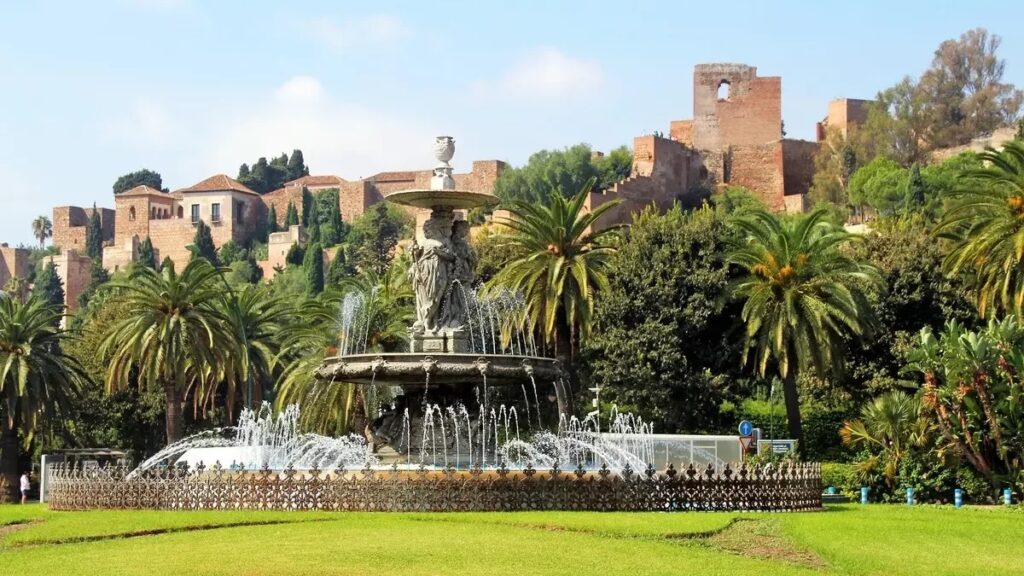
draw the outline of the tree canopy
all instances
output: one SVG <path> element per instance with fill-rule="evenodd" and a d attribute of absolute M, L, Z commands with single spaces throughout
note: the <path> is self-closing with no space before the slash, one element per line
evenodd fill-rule
<path fill-rule="evenodd" d="M 157 190 L 169 191 L 163 187 L 162 178 L 158 172 L 143 168 L 143 169 L 120 176 L 113 185 L 113 193 L 116 195 L 141 185 L 146 185 Z"/>
<path fill-rule="evenodd" d="M 589 181 L 594 179 L 593 190 L 602 190 L 625 178 L 630 174 L 632 166 L 632 154 L 625 146 L 618 148 L 603 156 L 596 156 L 588 144 L 578 144 L 561 150 L 542 150 L 531 155 L 524 166 L 504 169 L 495 184 L 494 193 L 504 202 L 519 200 L 547 203 L 550 195 L 555 192 L 571 196 Z"/>
<path fill-rule="evenodd" d="M 290 156 L 285 153 L 268 161 L 266 157 L 260 157 L 251 167 L 247 164 L 241 164 L 236 180 L 256 192 L 262 194 L 270 192 L 279 188 L 286 182 L 309 175 L 309 169 L 306 165 L 301 150 L 295 149 Z"/>
<path fill-rule="evenodd" d="M 728 318 L 736 313 L 727 302 L 730 274 L 725 259 L 729 232 L 725 217 L 708 208 L 686 213 L 677 207 L 662 215 L 649 208 L 635 217 L 626 240 L 609 260 L 608 287 L 596 296 L 594 330 L 585 347 L 594 385 L 600 386 L 602 398 L 619 405 L 620 410 L 644 414 L 662 433 L 714 431 L 719 421 L 719 408 L 733 379 L 727 375 L 738 370 L 739 349 Z"/>
<path fill-rule="evenodd" d="M 965 144 L 1000 127 L 1013 125 L 1020 112 L 1024 94 L 1012 84 L 1003 81 L 1005 61 L 996 55 L 1002 39 L 980 27 L 966 32 L 958 38 L 944 41 L 936 50 L 930 67 L 916 80 L 908 76 L 895 85 L 880 92 L 871 107 L 865 129 L 878 152 L 906 167 L 916 162 L 925 162 L 930 150 Z"/>

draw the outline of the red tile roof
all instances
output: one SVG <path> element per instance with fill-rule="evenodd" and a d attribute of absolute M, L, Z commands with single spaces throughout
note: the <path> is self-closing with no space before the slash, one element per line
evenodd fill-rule
<path fill-rule="evenodd" d="M 285 187 L 294 186 L 314 186 L 318 187 L 323 186 L 336 186 L 346 182 L 343 178 L 333 175 L 308 175 L 285 183 Z"/>
<path fill-rule="evenodd" d="M 234 191 L 256 195 L 258 194 L 234 179 L 223 174 L 219 174 L 210 177 L 190 187 L 176 190 L 175 194 L 194 192 L 227 191 Z"/>
<path fill-rule="evenodd" d="M 122 197 L 129 196 L 158 196 L 168 198 L 170 198 L 170 194 L 146 185 L 139 185 L 123 192 L 118 195 Z"/>

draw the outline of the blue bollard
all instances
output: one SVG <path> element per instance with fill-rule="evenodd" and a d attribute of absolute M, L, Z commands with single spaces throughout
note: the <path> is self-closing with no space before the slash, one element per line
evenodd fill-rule
<path fill-rule="evenodd" d="M 954 492 L 954 503 L 956 508 L 960 508 L 963 503 L 963 496 L 962 489 L 957 488 Z"/>
<path fill-rule="evenodd" d="M 1012 490 L 1009 488 L 1005 488 L 1003 491 L 1003 501 L 1006 506 L 1010 506 L 1012 503 Z"/>
<path fill-rule="evenodd" d="M 906 490 L 906 505 L 914 505 L 914 491 L 913 487 L 908 487 Z"/>
<path fill-rule="evenodd" d="M 869 488 L 867 487 L 862 487 L 861 489 L 860 496 L 861 494 L 860 499 L 861 504 L 867 504 L 868 502 L 868 498 Z"/>

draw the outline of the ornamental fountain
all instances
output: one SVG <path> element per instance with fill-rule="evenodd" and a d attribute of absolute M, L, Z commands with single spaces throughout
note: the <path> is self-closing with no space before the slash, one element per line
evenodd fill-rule
<path fill-rule="evenodd" d="M 777 510 L 818 509 L 821 505 L 820 468 L 815 464 L 732 468 L 715 447 L 712 453 L 692 440 L 680 450 L 680 437 L 657 435 L 641 418 L 614 411 L 604 426 L 593 414 L 581 420 L 563 413 L 545 428 L 547 389 L 564 396 L 562 369 L 555 360 L 540 356 L 527 324 L 523 296 L 505 290 L 482 295 L 474 288 L 476 255 L 468 241 L 469 224 L 455 212 L 497 204 L 492 194 L 457 190 L 450 163 L 455 139 L 444 135 L 435 140 L 436 165 L 428 189 L 403 190 L 385 196 L 387 202 L 430 211 L 410 249 L 413 261 L 408 274 L 415 297 L 415 321 L 409 331 L 407 352 L 373 353 L 367 345 L 371 305 L 355 295 L 346 295 L 341 308 L 339 354 L 325 359 L 312 376 L 328 386 L 350 384 L 362 387 L 364 399 L 394 396 L 380 407 L 364 434 L 333 438 L 299 431 L 299 406 L 290 406 L 277 415 L 266 404 L 258 411 L 244 410 L 237 426 L 203 432 L 168 446 L 132 470 L 122 468 L 98 470 L 55 466 L 52 470 L 52 509 L 122 508 L 203 509 L 452 510 Z"/>

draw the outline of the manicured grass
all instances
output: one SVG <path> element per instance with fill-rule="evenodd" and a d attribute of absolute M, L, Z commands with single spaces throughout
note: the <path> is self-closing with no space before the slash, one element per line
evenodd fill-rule
<path fill-rule="evenodd" d="M 816 513 L 770 514 L 698 513 L 664 514 L 590 513 L 414 514 L 101 511 L 91 512 L 52 512 L 38 506 L 0 506 L 0 525 L 30 521 L 28 525 L 0 529 L 0 574 L 184 574 L 249 575 L 274 574 L 524 574 L 535 575 L 562 574 L 725 574 L 845 574 L 1024 574 L 1024 512 L 1020 510 L 847 505 Z M 170 529 L 178 531 L 130 537 L 122 536 Z M 238 523 L 264 523 L 244 527 Z"/>

